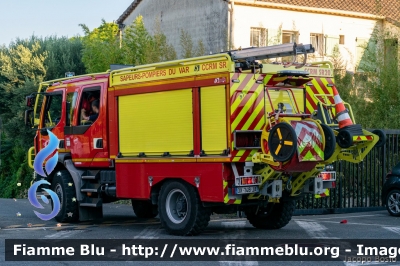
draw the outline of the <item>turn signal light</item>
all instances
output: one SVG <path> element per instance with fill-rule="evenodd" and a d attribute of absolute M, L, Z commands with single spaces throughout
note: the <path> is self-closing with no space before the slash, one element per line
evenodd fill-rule
<path fill-rule="evenodd" d="M 237 178 L 236 179 L 236 185 L 238 186 L 253 185 L 257 185 L 261 184 L 262 180 L 262 177 L 260 176 L 241 176 Z"/>
<path fill-rule="evenodd" d="M 249 184 L 256 184 L 261 183 L 261 178 L 259 177 L 242 177 L 241 179 L 241 183 L 242 185 Z"/>
<path fill-rule="evenodd" d="M 336 172 L 321 172 L 319 175 L 319 177 L 323 179 L 323 181 L 335 181 L 336 179 Z"/>

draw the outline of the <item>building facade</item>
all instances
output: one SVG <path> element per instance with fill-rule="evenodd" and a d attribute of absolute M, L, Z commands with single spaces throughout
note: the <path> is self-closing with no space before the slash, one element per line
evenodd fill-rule
<path fill-rule="evenodd" d="M 130 25 L 134 21 L 137 16 L 142 15 L 146 29 L 151 33 L 155 30 L 156 23 L 159 23 L 161 30 L 167 37 L 168 43 L 172 44 L 177 52 L 178 57 L 181 57 L 180 37 L 182 29 L 191 36 L 194 46 L 202 40 L 207 52 L 215 52 L 227 49 L 227 33 L 226 29 L 228 21 L 228 5 L 226 1 L 217 0 L 135 0 L 124 12 L 117 21 L 118 24 Z"/>
<path fill-rule="evenodd" d="M 189 33 L 195 45 L 202 40 L 206 53 L 216 53 L 230 49 L 243 48 L 253 46 L 264 46 L 290 42 L 307 43 L 312 43 L 317 52 L 313 55 L 315 60 L 328 60 L 332 55 L 333 49 L 337 44 L 347 70 L 356 71 L 358 63 L 362 60 L 364 47 L 371 41 L 373 33 L 385 29 L 398 35 L 400 23 L 400 0 L 368 0 L 362 1 L 344 0 L 340 1 L 318 0 L 200 0 L 135 0 L 118 19 L 116 23 L 128 25 L 139 15 L 143 16 L 145 26 L 150 32 L 154 29 L 156 21 L 160 22 L 161 29 L 167 37 L 169 43 L 173 45 L 181 58 L 180 35 L 182 30 Z M 398 39 L 390 41 L 389 49 L 391 53 L 398 50 Z"/>

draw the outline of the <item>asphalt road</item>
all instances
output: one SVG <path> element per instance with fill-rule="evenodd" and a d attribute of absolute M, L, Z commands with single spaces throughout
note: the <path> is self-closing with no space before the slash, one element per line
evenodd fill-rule
<path fill-rule="evenodd" d="M 260 230 L 253 227 L 243 218 L 220 216 L 213 215 L 209 225 L 204 233 L 199 236 L 191 237 L 180 237 L 168 235 L 157 218 L 144 220 L 136 219 L 131 206 L 120 204 L 105 204 L 104 209 L 104 217 L 101 221 L 85 222 L 74 224 L 59 224 L 55 220 L 43 221 L 36 217 L 32 210 L 37 210 L 25 199 L 0 199 L 0 265 L 79 265 L 83 262 L 5 262 L 5 239 L 189 239 L 195 241 L 199 239 L 236 239 L 294 239 L 400 239 L 400 218 L 390 217 L 386 211 L 310 216 L 295 216 L 287 226 L 279 230 Z M 206 262 L 209 265 L 321 265 L 321 262 L 267 262 L 247 261 L 243 262 L 237 261 L 221 262 Z M 141 263 L 127 262 L 86 262 L 85 265 L 164 265 L 204 265 L 205 262 L 140 262 Z M 327 265 L 361 265 L 361 263 L 339 262 L 322 262 Z M 51 210 L 47 207 L 40 213 L 50 213 Z M 372 263 L 376 265 L 389 265 L 387 264 Z M 340 222 L 347 219 L 347 223 Z"/>

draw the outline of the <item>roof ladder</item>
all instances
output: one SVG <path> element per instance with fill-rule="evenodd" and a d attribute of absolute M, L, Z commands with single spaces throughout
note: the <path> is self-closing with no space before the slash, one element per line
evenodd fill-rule
<path fill-rule="evenodd" d="M 307 60 L 307 53 L 314 53 L 314 47 L 310 44 L 305 44 L 287 43 L 278 45 L 263 47 L 253 47 L 247 48 L 240 50 L 234 50 L 227 52 L 235 62 L 249 62 L 253 63 L 257 60 L 260 60 L 274 58 L 288 56 L 292 56 L 293 58 L 292 62 L 284 67 L 288 67 L 296 63 L 296 59 L 297 55 L 304 55 L 303 63 L 295 67 L 299 68 L 305 65 Z"/>

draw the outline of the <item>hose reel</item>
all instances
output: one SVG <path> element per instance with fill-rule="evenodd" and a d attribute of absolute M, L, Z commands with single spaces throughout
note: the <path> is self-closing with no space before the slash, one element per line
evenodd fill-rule
<path fill-rule="evenodd" d="M 283 162 L 287 161 L 293 157 L 296 151 L 297 145 L 297 138 L 296 133 L 292 126 L 287 123 L 283 122 L 275 125 L 270 131 L 268 139 L 268 147 L 270 152 L 272 156 L 276 161 Z"/>

